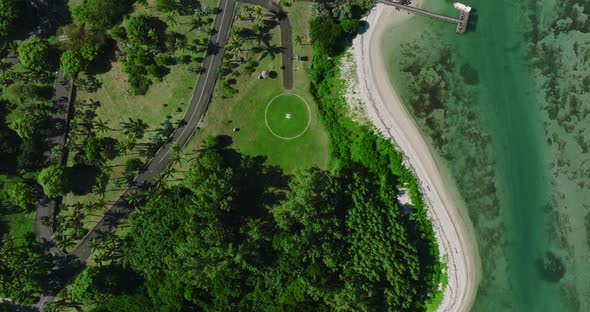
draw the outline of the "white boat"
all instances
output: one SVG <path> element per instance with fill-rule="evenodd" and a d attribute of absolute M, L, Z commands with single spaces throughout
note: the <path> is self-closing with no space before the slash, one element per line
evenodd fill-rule
<path fill-rule="evenodd" d="M 471 7 L 461 3 L 457 2 L 455 4 L 454 2 L 454 7 L 459 10 L 466 12 L 470 12 L 471 11 Z"/>

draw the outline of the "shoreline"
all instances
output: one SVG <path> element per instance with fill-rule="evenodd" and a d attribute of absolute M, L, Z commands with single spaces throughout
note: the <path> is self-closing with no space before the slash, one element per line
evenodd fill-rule
<path fill-rule="evenodd" d="M 386 66 L 382 48 L 382 37 L 389 27 L 403 22 L 414 16 L 402 11 L 397 11 L 392 7 L 378 4 L 365 19 L 369 26 L 366 31 L 355 38 L 351 50 L 356 68 L 357 88 L 347 88 L 351 90 L 358 90 L 360 94 L 347 94 L 347 102 L 355 101 L 361 105 L 366 117 L 384 136 L 392 139 L 404 156 L 404 162 L 414 173 L 418 180 L 433 224 L 439 247 L 440 257 L 446 257 L 448 283 L 437 311 L 469 311 L 474 301 L 478 283 L 476 264 L 478 260 L 477 251 L 458 210 L 457 200 L 453 200 L 452 192 L 447 187 L 428 146 L 412 118 L 402 103 L 391 82 Z"/>

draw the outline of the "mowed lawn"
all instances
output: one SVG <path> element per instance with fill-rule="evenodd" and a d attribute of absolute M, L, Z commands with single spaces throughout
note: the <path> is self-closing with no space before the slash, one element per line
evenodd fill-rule
<path fill-rule="evenodd" d="M 309 61 L 294 61 L 294 85 L 292 90 L 284 90 L 282 86 L 281 64 L 281 55 L 277 54 L 275 59 L 268 57 L 260 60 L 260 55 L 251 56 L 260 64 L 252 75 L 242 72 L 236 79 L 237 83 L 234 87 L 240 91 L 229 98 L 222 99 L 219 80 L 216 86 L 213 97 L 200 129 L 195 134 L 184 149 L 185 154 L 193 154 L 202 147 L 203 140 L 209 135 L 223 135 L 231 137 L 233 144 L 229 147 L 235 149 L 246 155 L 267 157 L 267 164 L 280 166 L 287 173 L 291 173 L 295 170 L 308 168 L 315 166 L 326 168 L 329 156 L 328 147 L 328 137 L 321 123 L 316 105 L 308 90 L 307 69 L 310 65 L 311 56 L 311 47 L 306 45 L 308 20 L 304 17 L 311 15 L 311 3 L 297 3 L 285 8 L 289 15 L 294 32 L 293 38 L 299 34 L 305 37 L 302 45 L 294 44 L 294 55 L 307 56 Z M 311 118 L 309 126 L 301 136 L 290 140 L 281 139 L 270 132 L 265 123 L 265 109 L 272 99 L 284 93 L 297 94 L 309 104 Z M 261 80 L 257 78 L 263 70 L 275 71 L 279 76 Z M 273 44 L 280 45 L 280 35 L 278 26 L 271 31 Z M 248 21 L 238 20 L 233 25 L 249 28 L 252 24 Z M 190 166 L 185 161 L 178 168 L 181 173 Z M 255 45 L 256 41 L 248 41 L 245 50 Z M 242 10 L 247 5 L 239 4 Z M 234 133 L 233 128 L 240 128 Z"/>
<path fill-rule="evenodd" d="M 304 99 L 295 94 L 285 93 L 275 97 L 266 105 L 264 113 L 265 123 L 269 131 L 274 135 L 283 139 L 290 140 L 297 139 L 304 135 L 311 123 L 311 111 L 309 106 Z"/>

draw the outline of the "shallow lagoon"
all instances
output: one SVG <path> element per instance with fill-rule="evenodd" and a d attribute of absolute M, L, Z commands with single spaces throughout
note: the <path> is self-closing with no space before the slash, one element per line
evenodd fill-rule
<path fill-rule="evenodd" d="M 516 2 L 483 0 L 467 2 L 475 9 L 469 34 L 456 35 L 453 25 L 418 17 L 390 29 L 384 39 L 386 61 L 389 65 L 393 83 L 416 120 L 442 165 L 448 169 L 449 179 L 455 182 L 465 204 L 465 212 L 475 229 L 477 246 L 481 257 L 481 280 L 474 311 L 590 311 L 590 209 L 590 4 L 582 1 L 561 1 L 558 6 L 549 0 Z M 453 16 L 457 15 L 450 2 L 427 0 L 426 8 Z"/>

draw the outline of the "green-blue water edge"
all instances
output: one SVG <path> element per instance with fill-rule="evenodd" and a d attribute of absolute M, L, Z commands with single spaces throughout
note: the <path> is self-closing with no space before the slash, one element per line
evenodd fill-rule
<path fill-rule="evenodd" d="M 590 1 L 574 0 L 555 2 L 551 0 L 502 1 L 482 0 L 464 0 L 475 9 L 468 34 L 455 35 L 454 25 L 419 17 L 390 29 L 384 37 L 385 54 L 393 83 L 429 140 L 432 148 L 455 182 L 465 203 L 466 211 L 475 229 L 477 246 L 481 260 L 481 280 L 473 311 L 590 311 L 590 301 L 590 123 Z M 427 0 L 424 8 L 455 17 L 458 13 L 449 1 Z M 420 90 L 429 96 L 416 97 Z"/>

